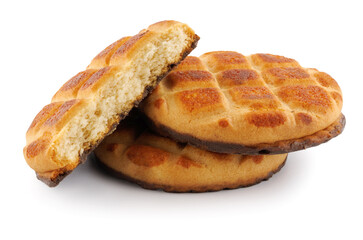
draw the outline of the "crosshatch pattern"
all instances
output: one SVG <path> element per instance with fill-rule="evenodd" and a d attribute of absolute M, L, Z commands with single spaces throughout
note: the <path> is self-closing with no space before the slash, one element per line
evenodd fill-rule
<path fill-rule="evenodd" d="M 37 172 L 37 176 L 50 185 L 55 185 L 67 174 L 83 161 L 88 153 L 111 131 L 115 128 L 119 121 L 126 116 L 133 106 L 143 99 L 150 89 L 154 88 L 160 79 L 173 66 L 180 61 L 195 47 L 199 37 L 187 25 L 174 21 L 163 21 L 151 25 L 134 36 L 122 38 L 107 47 L 95 57 L 85 71 L 78 73 L 63 85 L 53 97 L 51 103 L 45 106 L 34 119 L 29 128 L 26 135 L 27 144 L 23 149 L 25 158 L 30 166 Z M 145 73 L 139 67 L 144 64 Z M 126 88 L 134 88 L 127 92 Z M 149 56 L 144 56 L 147 52 Z"/>
<path fill-rule="evenodd" d="M 114 133 L 106 138 L 95 151 L 97 158 L 105 165 L 109 168 L 121 174 L 147 188 L 155 189 L 161 188 L 167 191 L 175 191 L 179 192 L 190 191 L 203 191 L 220 190 L 226 188 L 235 188 L 255 184 L 269 177 L 281 168 L 285 161 L 287 154 L 274 155 L 270 156 L 264 155 L 249 156 L 249 155 L 228 154 L 216 153 L 207 151 L 185 144 L 180 144 L 170 139 L 154 134 L 147 129 L 142 121 L 125 119 Z"/>
<path fill-rule="evenodd" d="M 27 142 L 31 142 L 27 147 L 25 154 L 30 158 L 36 156 L 50 145 L 53 137 L 52 132 L 61 130 L 71 117 L 83 106 L 92 101 L 92 95 L 89 94 L 90 91 L 97 91 L 97 84 L 102 84 L 102 81 L 108 79 L 109 75 L 117 71 L 117 66 L 106 66 L 109 64 L 109 60 L 114 54 L 116 50 L 123 46 L 113 43 L 108 47 L 98 55 L 97 55 L 88 68 L 88 69 L 77 74 L 65 83 L 52 98 L 52 103 L 47 105 L 36 115 L 27 132 Z M 39 144 L 39 141 L 32 141 L 32 139 L 37 139 L 37 138 L 41 139 L 42 144 Z M 101 67 L 98 69 L 89 68 L 94 66 Z M 119 40 L 117 43 L 123 42 Z"/>
<path fill-rule="evenodd" d="M 302 68 L 294 59 L 268 54 L 254 54 L 246 57 L 236 52 L 219 51 L 207 53 L 199 57 L 188 57 L 162 81 L 143 106 L 145 113 L 156 125 L 162 124 L 178 132 L 190 134 L 198 138 L 247 144 L 262 143 L 301 137 L 318 131 L 328 126 L 339 117 L 342 106 L 342 96 L 341 91 L 336 81 L 327 74 L 312 68 Z M 213 133 L 208 135 L 207 128 Z"/>

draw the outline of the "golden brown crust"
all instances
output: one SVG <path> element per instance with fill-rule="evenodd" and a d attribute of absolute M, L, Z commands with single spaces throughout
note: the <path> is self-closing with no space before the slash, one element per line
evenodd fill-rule
<path fill-rule="evenodd" d="M 91 65 L 88 66 L 88 69 L 92 69 L 93 68 L 98 69 L 103 67 L 109 65 L 110 59 L 114 54 L 120 47 L 122 45 L 132 37 L 124 37 L 115 42 L 110 45 L 98 54 L 93 60 L 91 64 Z"/>
<path fill-rule="evenodd" d="M 200 57 L 189 57 L 181 63 L 181 67 L 173 70 L 160 84 L 157 91 L 153 92 L 142 104 L 142 110 L 153 123 L 154 127 L 168 129 L 160 132 L 172 132 L 177 134 L 164 134 L 172 137 L 178 141 L 189 141 L 196 146 L 207 148 L 198 142 L 225 143 L 234 145 L 233 151 L 219 147 L 218 151 L 229 153 L 244 153 L 246 146 L 253 147 L 263 144 L 273 146 L 282 141 L 292 141 L 309 136 L 326 128 L 340 117 L 342 106 L 342 93 L 336 81 L 327 74 L 311 68 L 302 68 L 294 59 L 268 54 L 256 54 L 247 56 L 234 52 L 219 51 L 204 54 Z M 179 136 L 191 136 L 187 140 Z M 160 104 L 154 104 L 157 99 L 163 100 L 158 100 Z M 258 152 L 253 153 L 249 150 L 248 154 L 257 154 Z M 240 151 L 236 148 L 240 144 Z M 228 119 L 225 123 L 222 119 Z"/>
<path fill-rule="evenodd" d="M 176 95 L 178 100 L 182 103 L 184 109 L 189 112 L 198 111 L 198 112 L 203 111 L 207 111 L 211 110 L 211 107 L 219 106 L 217 105 L 223 104 L 219 93 L 217 89 L 213 88 L 205 88 L 201 89 L 191 90 L 180 92 Z"/>
<path fill-rule="evenodd" d="M 113 58 L 117 58 L 121 55 L 123 55 L 129 52 L 131 48 L 135 47 L 137 42 L 138 42 L 144 37 L 148 34 L 153 34 L 148 30 L 141 32 L 130 38 L 116 50 L 112 57 Z"/>
<path fill-rule="evenodd" d="M 259 77 L 256 71 L 249 69 L 230 69 L 232 70 L 227 70 L 219 73 L 216 76 L 221 87 L 224 88 L 243 85 L 248 85 L 248 83 L 255 85 L 256 81 Z"/>
<path fill-rule="evenodd" d="M 205 151 L 188 145 L 181 145 L 169 139 L 159 136 L 148 131 L 140 120 L 124 120 L 115 132 L 106 138 L 94 152 L 93 157 L 98 159 L 101 166 L 106 169 L 112 174 L 126 179 L 136 183 L 145 188 L 152 189 L 160 189 L 170 192 L 194 192 L 215 191 L 253 185 L 270 177 L 282 167 L 285 161 L 287 154 L 267 156 L 263 155 L 255 156 L 224 154 Z"/>
<path fill-rule="evenodd" d="M 79 90 L 90 77 L 94 75 L 94 73 L 98 70 L 94 69 L 89 69 L 79 73 L 73 77 L 62 86 L 52 98 L 52 102 L 63 101 L 68 99 L 77 98 L 77 94 Z"/>
<path fill-rule="evenodd" d="M 142 145 L 137 145 L 137 144 L 129 147 L 126 153 L 127 158 L 133 163 L 136 165 L 140 166 L 149 167 L 154 167 L 159 165 L 165 162 L 169 157 L 169 153 L 166 152 L 159 149 L 148 146 Z M 113 152 L 113 149 L 107 148 L 107 150 Z"/>
<path fill-rule="evenodd" d="M 274 175 L 274 174 L 279 172 L 284 166 L 286 162 L 287 156 L 282 164 L 277 167 L 277 168 L 266 174 L 263 177 L 252 180 L 248 182 L 239 182 L 227 184 L 217 184 L 212 186 L 208 185 L 191 187 L 176 187 L 172 185 L 166 184 L 156 184 L 139 180 L 139 179 L 126 175 L 119 171 L 117 171 L 103 163 L 99 159 L 94 153 L 89 156 L 96 162 L 96 164 L 108 174 L 112 175 L 112 176 L 126 180 L 132 183 L 136 183 L 143 188 L 151 190 L 162 190 L 166 192 L 177 193 L 185 193 L 189 192 L 194 193 L 210 192 L 223 190 L 227 190 L 248 187 L 261 183 L 262 181 L 266 181 Z"/>
<path fill-rule="evenodd" d="M 54 112 L 58 110 L 58 108 L 63 104 L 60 102 L 55 102 L 50 104 L 49 104 L 44 107 L 43 108 L 36 116 L 32 122 L 28 130 L 28 132 L 35 128 L 35 127 L 43 124 L 49 117 L 50 116 L 52 116 Z"/>
<path fill-rule="evenodd" d="M 133 106 L 137 105 L 158 83 L 165 75 L 194 49 L 199 38 L 187 25 L 173 21 L 166 21 L 151 26 L 133 37 L 125 37 L 112 44 L 95 57 L 86 70 L 78 74 L 65 83 L 52 99 L 52 103 L 44 107 L 40 113 L 36 116 L 27 133 L 27 144 L 24 148 L 24 156 L 30 166 L 36 171 L 38 178 L 52 186 L 57 185 L 61 179 L 71 172 L 74 168 L 85 160 L 87 155 L 92 151 L 105 136 L 114 130 L 119 121 L 125 117 Z M 105 114 L 106 118 L 101 129 L 96 126 L 95 133 L 90 134 L 85 130 L 81 139 L 88 138 L 74 158 L 68 158 L 67 150 L 62 147 L 77 140 L 77 136 L 68 140 L 65 132 L 72 132 L 75 127 L 83 128 L 86 120 L 81 118 L 87 114 L 87 118 L 96 118 L 100 112 L 95 110 L 102 107 L 104 97 L 100 97 L 106 86 L 110 86 L 118 74 L 128 71 L 139 74 L 132 69 L 128 70 L 129 65 L 141 58 L 137 55 L 148 51 L 148 43 L 158 44 L 163 41 L 171 41 L 166 36 L 172 33 L 174 43 L 180 45 L 180 51 L 173 50 L 173 59 L 169 58 L 162 67 L 158 66 L 154 71 L 158 74 L 150 75 L 150 81 L 143 87 L 139 87 L 136 91 L 134 99 L 125 100 L 125 107 L 117 107 L 117 112 L 111 116 Z M 58 148 L 66 153 L 60 154 Z M 181 38 L 179 33 L 185 34 Z"/>

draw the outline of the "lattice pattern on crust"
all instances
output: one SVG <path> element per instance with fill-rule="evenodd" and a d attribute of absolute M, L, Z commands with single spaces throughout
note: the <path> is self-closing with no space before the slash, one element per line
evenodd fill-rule
<path fill-rule="evenodd" d="M 65 124 L 61 124 L 62 120 L 66 122 L 70 117 L 69 114 L 74 113 L 76 107 L 80 105 L 80 103 L 85 103 L 89 101 L 87 98 L 91 97 L 90 91 L 96 91 L 97 85 L 102 84 L 102 80 L 108 80 L 107 75 L 111 74 L 118 68 L 114 66 L 112 67 L 106 67 L 99 69 L 88 69 L 79 73 L 66 82 L 53 97 L 51 103 L 47 105 L 37 114 L 29 128 L 27 133 L 27 137 L 34 138 L 34 136 L 40 137 L 45 132 L 49 131 L 49 127 L 56 126 L 58 130 Z"/>
<path fill-rule="evenodd" d="M 215 153 L 196 148 L 187 144 L 179 144 L 171 139 L 162 137 L 152 133 L 147 129 L 142 121 L 136 120 L 126 121 L 122 122 L 114 133 L 106 138 L 95 151 L 97 158 L 104 164 L 113 170 L 137 180 L 143 181 L 150 184 L 159 184 L 169 186 L 169 189 L 175 191 L 188 191 L 201 189 L 201 186 L 208 188 L 204 190 L 217 190 L 229 187 L 229 188 L 248 185 L 256 183 L 265 178 L 279 167 L 285 159 L 288 154 L 269 156 L 261 155 L 255 156 Z"/>
<path fill-rule="evenodd" d="M 43 178 L 39 174 L 52 171 L 51 178 L 70 170 L 80 163 L 82 157 L 98 144 L 109 131 L 113 130 L 116 124 L 137 104 L 171 67 L 187 55 L 194 47 L 199 38 L 187 25 L 174 21 L 164 21 L 152 25 L 135 35 L 122 38 L 107 47 L 95 57 L 85 71 L 78 73 L 63 85 L 53 97 L 51 103 L 45 106 L 34 119 L 26 134 L 27 145 L 24 149 L 24 155 L 28 163 L 38 174 L 38 177 Z M 120 94 L 115 90 L 122 88 L 134 87 L 131 94 L 125 94 L 118 98 Z M 82 142 L 79 150 L 69 149 L 69 152 L 77 152 L 71 156 L 67 154 L 67 148 Z M 138 63 L 149 59 L 151 63 L 145 66 L 147 73 L 143 72 Z M 136 78 L 134 85 L 122 82 L 130 75 Z M 152 61 L 163 55 L 167 55 L 160 60 L 165 62 L 152 65 Z M 95 125 L 89 132 L 87 120 Z M 109 102 L 124 102 L 115 107 Z M 105 111 L 102 116 L 99 109 L 110 109 L 113 111 Z M 73 132 L 79 133 L 79 136 L 72 136 Z M 58 140 L 64 136 L 65 141 Z M 46 179 L 50 174 L 44 174 Z M 124 73 L 126 77 L 119 77 Z M 75 128 L 82 129 L 77 132 Z M 171 50 L 170 46 L 176 47 Z M 140 57 L 140 55 L 150 55 Z M 71 120 L 73 124 L 68 124 Z"/>
<path fill-rule="evenodd" d="M 106 151 L 115 154 L 115 158 L 119 158 L 122 156 L 136 165 L 147 167 L 154 167 L 167 162 L 165 161 L 174 161 L 178 165 L 185 168 L 189 168 L 189 166 L 200 167 L 206 167 L 209 163 L 207 159 L 215 159 L 223 161 L 236 161 L 237 165 L 249 159 L 252 160 L 256 164 L 261 163 L 266 156 L 265 155 L 253 156 L 237 154 L 227 154 L 211 152 L 199 149 L 196 148 L 187 144 L 179 144 L 171 139 L 160 136 L 153 133 L 148 130 L 142 121 L 137 120 L 131 121 L 122 122 L 116 131 L 105 139 L 95 151 L 96 153 Z M 199 154 L 195 154 L 196 150 Z M 102 154 L 98 155 L 102 157 Z"/>
<path fill-rule="evenodd" d="M 145 36 L 145 32 L 141 32 L 133 37 L 129 43 L 128 41 L 132 37 L 125 37 L 111 44 L 98 54 L 93 60 L 86 70 L 78 73 L 65 83 L 63 85 L 52 98 L 51 103 L 43 108 L 34 119 L 28 130 L 28 132 L 37 127 L 37 130 L 41 129 L 48 118 L 53 118 L 58 115 L 57 120 L 58 123 L 63 117 L 66 117 L 64 109 L 67 105 L 67 111 L 71 109 L 71 104 L 75 99 L 79 99 L 81 95 L 85 95 L 85 102 L 88 93 L 82 94 L 82 92 L 89 91 L 96 85 L 99 85 L 106 77 L 117 69 L 117 65 L 113 66 L 109 66 L 110 60 L 117 57 L 117 52 L 121 51 L 120 49 L 124 48 L 126 43 L 128 48 L 136 44 L 137 40 L 140 41 L 143 36 Z M 55 121 L 53 121 L 53 125 L 55 125 Z M 90 98 L 93 95 L 88 95 Z"/>
<path fill-rule="evenodd" d="M 244 143 L 270 142 L 299 137 L 311 134 L 326 127 L 338 118 L 342 105 L 342 98 L 341 91 L 336 81 L 327 74 L 311 68 L 302 68 L 295 60 L 271 54 L 254 54 L 247 57 L 235 52 L 220 51 L 207 53 L 199 57 L 188 57 L 162 81 L 157 90 L 152 94 L 144 105 L 144 111 L 155 124 L 160 123 L 182 133 L 185 128 L 191 130 L 184 132 L 202 139 L 206 131 L 200 131 L 200 136 L 196 136 L 199 132 L 182 125 L 183 120 L 191 125 L 195 124 L 195 129 L 206 127 L 218 131 L 216 122 L 225 122 L 218 125 L 223 128 L 230 126 L 234 127 L 236 131 L 215 134 L 218 140 L 238 139 L 227 134 L 239 134 L 237 129 L 257 134 L 256 129 L 264 128 L 261 132 L 269 135 L 277 133 L 277 137 L 270 136 L 269 138 L 257 137 L 250 142 L 248 140 Z M 179 119 L 175 118 L 175 123 L 172 119 L 161 120 L 167 115 L 173 117 L 175 111 L 179 111 L 181 115 Z M 149 101 L 159 102 L 158 106 L 153 108 Z M 281 133 L 283 131 L 294 131 L 298 134 Z M 267 130 L 275 127 L 281 127 L 277 130 Z M 161 101 L 166 105 L 163 111 Z M 241 127 L 241 122 L 249 123 Z M 206 140 L 213 135 L 204 136 Z"/>

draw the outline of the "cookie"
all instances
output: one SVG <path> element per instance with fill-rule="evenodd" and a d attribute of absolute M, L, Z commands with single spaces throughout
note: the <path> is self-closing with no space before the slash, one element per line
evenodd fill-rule
<path fill-rule="evenodd" d="M 340 134 L 343 130 L 345 125 L 345 118 L 341 111 L 343 102 L 341 89 L 335 80 L 327 74 L 312 68 L 303 68 L 294 59 L 268 54 L 256 54 L 245 56 L 236 52 L 220 51 L 206 53 L 199 57 L 189 56 L 176 68 L 167 75 L 153 92 L 141 105 L 141 109 L 145 114 L 151 127 L 160 134 L 174 139 L 179 142 L 185 142 L 210 151 L 234 154 L 278 154 L 292 152 L 321 144 Z"/>
<path fill-rule="evenodd" d="M 157 85 L 159 81 L 195 47 L 199 38 L 190 27 L 185 24 L 174 21 L 164 21 L 153 24 L 133 37 L 125 37 L 112 44 L 95 57 L 85 71 L 80 72 L 64 84 L 54 96 L 51 103 L 45 106 L 34 119 L 26 134 L 26 145 L 23 150 L 25 158 L 30 167 L 34 169 L 38 178 L 50 186 L 56 186 L 64 177 L 85 160 L 87 155 L 94 149 L 105 136 L 113 131 L 117 125 L 128 113 L 136 105 Z"/>
<path fill-rule="evenodd" d="M 140 120 L 124 120 L 113 134 L 105 138 L 103 142 L 95 150 L 93 156 L 102 168 L 113 175 L 134 182 L 147 189 L 161 189 L 168 192 L 195 192 L 216 191 L 224 189 L 232 189 L 242 187 L 251 186 L 269 178 L 275 173 L 281 169 L 285 162 L 287 154 L 273 155 L 263 155 L 253 156 L 215 153 L 200 149 L 187 144 L 180 144 L 168 138 L 163 137 L 149 131 Z"/>

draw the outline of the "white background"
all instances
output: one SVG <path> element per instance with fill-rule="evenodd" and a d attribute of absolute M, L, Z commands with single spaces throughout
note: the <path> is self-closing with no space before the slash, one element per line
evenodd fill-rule
<path fill-rule="evenodd" d="M 362 239 L 363 211 L 362 182 L 363 158 L 360 152 L 362 140 L 363 59 L 362 42 L 363 8 L 358 1 L 203 1 L 152 1 L 145 2 L 127 1 L 56 1 L 0 1 L 0 46 L 1 86 L 0 90 L 1 118 L 0 224 L 0 239 L 76 239 L 129 239 L 137 238 L 160 239 L 328 239 Z M 341 86 L 344 96 L 343 111 L 347 118 L 347 125 L 343 134 L 327 143 L 315 148 L 290 154 L 286 166 L 268 181 L 249 188 L 199 194 L 175 194 L 146 190 L 139 187 L 107 176 L 100 172 L 89 162 L 79 167 L 56 188 L 49 188 L 35 178 L 35 173 L 26 165 L 22 152 L 25 141 L 25 133 L 33 118 L 43 106 L 49 103 L 52 96 L 64 82 L 86 67 L 94 56 L 110 43 L 126 35 L 133 35 L 154 22 L 167 19 L 173 19 L 189 24 L 201 38 L 197 48 L 191 55 L 198 55 L 211 50 L 235 50 L 246 55 L 257 52 L 278 54 L 294 58 L 304 67 L 315 67 L 332 75 Z"/>

